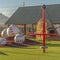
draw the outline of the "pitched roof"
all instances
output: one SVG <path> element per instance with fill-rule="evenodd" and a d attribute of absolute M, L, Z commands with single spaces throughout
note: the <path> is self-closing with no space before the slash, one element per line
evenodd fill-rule
<path fill-rule="evenodd" d="M 35 23 L 41 18 L 42 12 L 41 7 L 43 6 L 31 6 L 27 7 L 19 7 L 14 14 L 10 17 L 6 23 L 7 24 L 31 24 Z M 54 23 L 60 23 L 60 4 L 55 4 L 57 5 L 47 5 L 47 19 L 51 20 L 53 24 Z"/>
<path fill-rule="evenodd" d="M 9 18 L 1 13 L 0 14 L 0 25 L 4 25 L 8 19 Z"/>

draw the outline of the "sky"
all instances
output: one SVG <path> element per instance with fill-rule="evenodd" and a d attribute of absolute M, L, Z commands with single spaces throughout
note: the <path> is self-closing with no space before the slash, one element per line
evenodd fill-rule
<path fill-rule="evenodd" d="M 23 7 L 23 3 L 25 2 L 25 6 L 37 6 L 45 4 L 46 5 L 56 4 L 60 4 L 60 0 L 0 0 L 0 13 L 1 13 L 9 17 L 13 15 L 12 14 L 20 7 Z"/>

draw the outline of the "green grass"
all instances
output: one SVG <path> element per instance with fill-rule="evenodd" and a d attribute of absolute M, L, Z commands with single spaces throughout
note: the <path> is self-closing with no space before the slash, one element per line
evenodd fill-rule
<path fill-rule="evenodd" d="M 7 48 L 1 47 L 0 48 L 0 60 L 60 60 L 60 41 L 48 41 L 46 42 L 48 47 L 46 50 L 46 53 L 42 53 L 42 49 L 40 49 L 41 46 L 36 45 L 38 46 L 31 46 L 23 48 L 14 48 L 8 47 L 10 48 L 5 47 Z"/>

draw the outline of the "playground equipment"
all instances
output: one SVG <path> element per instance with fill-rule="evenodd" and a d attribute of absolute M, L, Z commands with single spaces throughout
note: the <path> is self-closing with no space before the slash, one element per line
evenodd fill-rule
<path fill-rule="evenodd" d="M 34 35 L 36 36 L 36 35 L 42 36 L 42 49 L 43 49 L 43 53 L 45 53 L 45 48 L 47 48 L 46 43 L 45 43 L 46 37 L 47 35 L 51 35 L 51 36 L 57 36 L 57 34 L 56 33 L 52 33 L 55 30 L 52 28 L 52 29 L 49 29 L 50 31 L 49 32 L 50 32 L 49 34 L 46 33 L 46 6 L 44 4 L 42 8 L 42 26 L 44 27 L 42 28 L 42 33 L 41 34 L 32 34 L 32 37 Z M 25 40 L 25 36 L 22 35 L 22 34 L 19 34 L 19 29 L 15 25 L 12 25 L 7 28 L 7 35 L 8 35 L 8 37 L 14 37 L 15 42 L 22 44 L 24 41 Z M 51 33 L 51 34 L 50 33 Z M 14 36 L 15 36 L 15 37 Z"/>
<path fill-rule="evenodd" d="M 46 7 L 47 6 L 43 5 L 42 10 L 42 33 L 40 34 L 31 34 L 31 36 L 35 35 L 40 36 L 42 36 L 42 45 L 43 53 L 45 53 L 45 49 L 47 48 L 46 44 L 45 40 L 46 42 L 46 36 L 50 35 L 53 36 L 59 36 L 55 33 L 49 34 L 46 33 Z"/>
<path fill-rule="evenodd" d="M 59 36 L 60 36 L 60 27 L 59 27 L 56 29 Z"/>
<path fill-rule="evenodd" d="M 0 38 L 0 43 L 1 45 L 5 45 L 7 42 L 5 38 Z"/>
<path fill-rule="evenodd" d="M 4 29 L 1 33 L 2 38 L 0 38 L 0 42 L 1 46 L 3 44 L 9 43 L 7 44 L 14 43 L 23 44 L 23 43 L 25 40 L 25 35 L 19 32 L 19 28 L 18 27 L 14 25 L 10 25 L 8 28 Z"/>
<path fill-rule="evenodd" d="M 8 37 L 13 37 L 17 34 L 19 33 L 19 28 L 18 27 L 14 25 L 10 25 L 7 29 L 7 33 Z"/>
<path fill-rule="evenodd" d="M 3 29 L 2 33 L 1 31 L 1 36 L 5 38 L 9 37 L 7 35 L 7 28 L 5 29 Z"/>
<path fill-rule="evenodd" d="M 21 34 L 16 34 L 16 36 L 14 38 L 15 42 L 18 43 L 23 44 L 23 43 L 25 40 L 25 34 L 24 36 L 21 32 Z"/>

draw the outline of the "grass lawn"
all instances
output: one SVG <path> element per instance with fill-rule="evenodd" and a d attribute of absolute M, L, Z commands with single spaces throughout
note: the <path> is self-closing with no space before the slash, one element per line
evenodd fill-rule
<path fill-rule="evenodd" d="M 60 41 L 47 41 L 47 44 L 48 48 L 46 49 L 46 53 L 42 53 L 42 49 L 40 49 L 40 46 L 31 46 L 23 48 L 16 48 L 8 47 L 10 48 L 5 47 L 7 48 L 1 47 L 0 48 L 0 60 L 60 60 Z"/>

